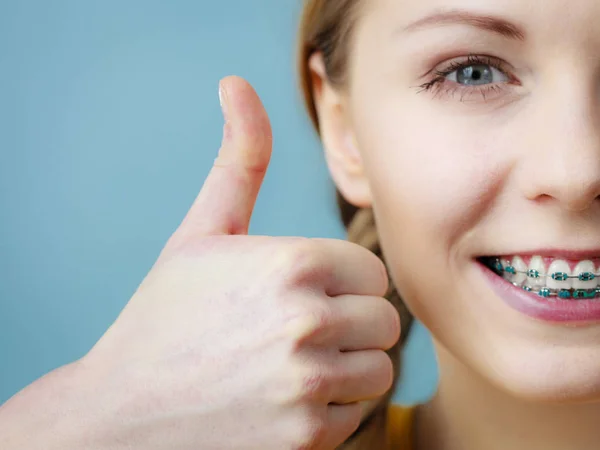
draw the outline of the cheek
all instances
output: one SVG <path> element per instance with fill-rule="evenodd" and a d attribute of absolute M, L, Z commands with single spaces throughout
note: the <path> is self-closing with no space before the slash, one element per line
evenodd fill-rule
<path fill-rule="evenodd" d="M 401 117 L 389 115 L 367 125 L 371 125 L 360 145 L 365 151 L 365 164 L 371 186 L 375 206 L 383 223 L 393 225 L 394 232 L 401 238 L 413 239 L 429 245 L 435 242 L 436 251 L 448 252 L 460 239 L 462 235 L 484 217 L 502 184 L 508 165 L 500 149 L 494 147 L 494 140 L 489 137 L 489 126 L 480 132 L 468 125 L 420 119 L 427 115 L 415 113 Z"/>
<path fill-rule="evenodd" d="M 468 246 L 469 231 L 491 214 L 492 207 L 509 169 L 509 161 L 498 146 L 505 140 L 490 136 L 493 132 L 489 125 L 474 126 L 470 121 L 445 115 L 441 117 L 407 102 L 397 100 L 405 113 L 399 114 L 397 106 L 362 109 L 375 114 L 364 114 L 360 119 L 361 128 L 357 134 L 371 188 L 380 239 L 395 283 L 411 309 L 423 322 L 434 327 L 440 315 L 458 313 L 459 304 L 446 304 L 440 309 L 438 299 L 446 293 L 453 291 L 466 261 L 470 261 L 478 249 Z M 437 288 L 431 287 L 433 279 Z"/>

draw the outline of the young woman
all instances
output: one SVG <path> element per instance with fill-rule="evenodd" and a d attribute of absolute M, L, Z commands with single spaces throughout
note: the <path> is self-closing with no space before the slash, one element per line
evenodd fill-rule
<path fill-rule="evenodd" d="M 534 2 L 521 0 L 307 0 L 302 21 L 300 69 L 307 106 L 320 135 L 351 242 L 247 235 L 251 212 L 271 155 L 271 134 L 268 118 L 251 86 L 232 76 L 220 83 L 225 120 L 223 145 L 196 202 L 119 318 L 85 357 L 37 381 L 0 408 L 0 449 L 17 449 L 291 449 L 506 450 L 588 450 L 600 448 L 600 125 L 600 4 L 595 0 Z M 440 387 L 430 403 L 405 409 L 388 404 L 398 371 L 400 324 L 405 337 L 411 324 L 409 311 L 429 328 L 434 338 L 440 369 Z"/>
<path fill-rule="evenodd" d="M 600 3 L 593 0 L 572 3 L 499 0 L 472 1 L 307 0 L 300 35 L 302 85 L 310 115 L 322 139 L 349 238 L 384 256 L 394 286 L 389 297 L 401 313 L 405 337 L 411 320 L 404 303 L 433 333 L 440 370 L 440 388 L 431 403 L 407 411 L 392 407 L 390 433 L 404 443 L 393 448 L 444 449 L 600 449 L 600 288 L 600 29 Z M 389 355 L 397 362 L 398 352 L 393 348 Z"/>

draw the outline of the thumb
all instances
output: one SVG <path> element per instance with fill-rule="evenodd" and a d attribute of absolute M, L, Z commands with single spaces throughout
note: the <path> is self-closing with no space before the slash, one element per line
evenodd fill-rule
<path fill-rule="evenodd" d="M 219 84 L 219 93 L 225 119 L 222 144 L 213 166 L 197 198 L 181 224 L 171 239 L 178 242 L 187 242 L 195 237 L 228 234 L 246 234 L 257 197 L 270 160 L 272 148 L 272 133 L 268 116 L 257 94 L 250 84 L 240 77 L 231 76 L 223 79 Z"/>

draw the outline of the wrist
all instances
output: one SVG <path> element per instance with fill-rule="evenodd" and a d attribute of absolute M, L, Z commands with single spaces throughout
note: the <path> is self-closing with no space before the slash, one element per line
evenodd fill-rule
<path fill-rule="evenodd" d="M 83 449 L 91 448 L 85 438 L 89 433 L 91 421 L 90 410 L 94 407 L 88 394 L 90 390 L 86 387 L 90 385 L 89 375 L 80 362 L 77 361 L 56 369 L 37 380 L 15 395 L 0 407 L 0 447 L 4 450 L 14 450 L 26 448 L 30 450 L 60 450 L 74 448 Z"/>

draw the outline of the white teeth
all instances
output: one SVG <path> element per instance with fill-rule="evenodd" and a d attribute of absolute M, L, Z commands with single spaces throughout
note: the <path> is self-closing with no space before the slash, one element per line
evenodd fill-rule
<path fill-rule="evenodd" d="M 528 269 L 528 270 L 537 273 L 538 277 L 527 276 L 526 285 L 533 288 L 538 288 L 546 286 L 546 281 L 545 277 L 546 273 L 544 264 L 542 256 L 532 256 Z"/>
<path fill-rule="evenodd" d="M 528 269 L 527 266 L 521 257 L 515 255 L 512 260 L 512 265 L 517 273 L 513 277 L 511 281 L 521 287 L 527 278 L 526 273 Z"/>
<path fill-rule="evenodd" d="M 574 275 L 579 275 L 585 273 L 596 273 L 595 271 L 594 262 L 587 260 L 585 260 L 578 263 L 574 270 Z M 594 289 L 598 284 L 598 279 L 596 278 L 592 280 L 584 281 L 577 278 L 572 278 L 572 287 L 576 289 Z"/>
<path fill-rule="evenodd" d="M 576 299 L 597 298 L 600 302 L 600 262 L 597 268 L 595 264 L 600 258 L 592 260 L 591 259 L 579 261 L 572 271 L 570 267 L 570 263 L 565 260 L 559 259 L 551 260 L 549 267 L 545 267 L 545 258 L 539 255 L 532 256 L 528 266 L 521 256 L 515 255 L 511 257 L 500 257 L 494 261 L 496 265 L 501 264 L 500 270 L 504 279 L 513 284 L 538 294 L 544 297 L 553 296 L 563 298 L 572 298 Z M 563 289 L 570 292 L 561 292 Z M 594 296 L 594 289 L 597 294 Z"/>
<path fill-rule="evenodd" d="M 570 289 L 572 286 L 572 279 L 561 280 L 558 276 L 557 279 L 553 279 L 552 274 L 560 273 L 569 276 L 571 275 L 571 271 L 569 265 L 566 261 L 562 260 L 554 260 L 550 265 L 548 269 L 549 276 L 547 278 L 547 287 L 554 289 Z"/>

